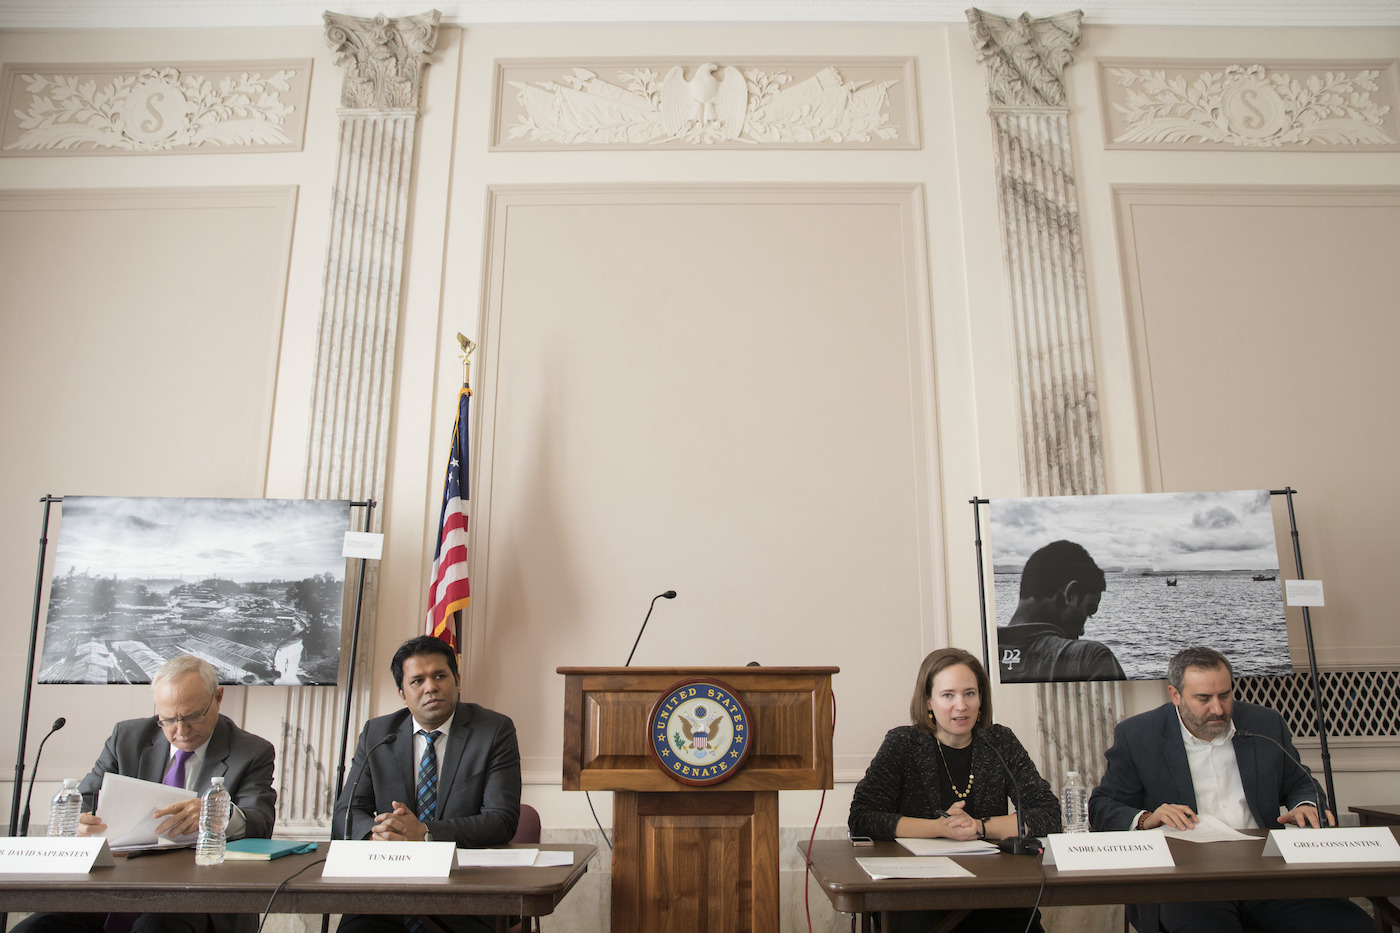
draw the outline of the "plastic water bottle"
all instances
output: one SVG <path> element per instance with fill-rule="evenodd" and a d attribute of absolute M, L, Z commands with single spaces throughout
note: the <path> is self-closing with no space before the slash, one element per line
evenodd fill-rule
<path fill-rule="evenodd" d="M 1088 816 L 1088 790 L 1081 781 L 1078 771 L 1069 771 L 1061 793 L 1063 828 L 1064 833 L 1081 833 L 1090 831 Z"/>
<path fill-rule="evenodd" d="M 197 866 L 209 866 L 222 864 L 225 860 L 226 842 L 226 832 L 230 811 L 231 801 L 222 776 L 211 777 L 211 785 L 201 799 L 199 826 L 195 860 Z"/>
<path fill-rule="evenodd" d="M 51 837 L 77 837 L 78 818 L 82 807 L 82 800 L 78 779 L 64 779 L 62 790 L 52 799 L 47 834 Z"/>

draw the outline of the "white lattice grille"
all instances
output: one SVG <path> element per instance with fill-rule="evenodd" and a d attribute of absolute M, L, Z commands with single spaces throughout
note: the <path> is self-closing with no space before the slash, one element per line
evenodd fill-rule
<path fill-rule="evenodd" d="M 1389 670 L 1319 672 L 1328 736 L 1400 736 L 1400 671 Z M 1283 716 L 1295 737 L 1315 737 L 1317 733 L 1310 676 L 1306 673 L 1281 676 L 1237 678 L 1237 699 L 1276 709 Z"/>

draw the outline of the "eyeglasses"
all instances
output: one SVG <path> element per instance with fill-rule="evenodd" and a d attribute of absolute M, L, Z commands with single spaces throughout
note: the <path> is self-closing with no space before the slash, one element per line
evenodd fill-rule
<path fill-rule="evenodd" d="M 212 708 L 214 700 L 211 696 L 209 705 L 200 713 L 189 716 L 179 716 L 168 719 L 163 719 L 158 716 L 154 717 L 155 724 L 162 729 L 174 729 L 181 725 L 193 725 L 205 719 Z"/>

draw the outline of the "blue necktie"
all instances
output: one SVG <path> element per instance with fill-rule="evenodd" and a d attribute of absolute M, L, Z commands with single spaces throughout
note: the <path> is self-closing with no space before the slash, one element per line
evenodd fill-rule
<path fill-rule="evenodd" d="M 430 733 L 420 729 L 415 734 L 424 736 L 426 744 L 417 774 L 416 789 L 416 815 L 422 823 L 434 818 L 436 813 L 438 780 L 435 741 L 442 733 L 436 730 Z M 407 930 L 411 933 L 424 933 L 425 925 L 414 915 L 406 915 L 404 919 Z"/>
<path fill-rule="evenodd" d="M 416 788 L 416 814 L 418 819 L 424 822 L 434 819 L 436 814 L 438 774 L 435 740 L 443 734 L 439 731 L 427 732 L 420 729 L 416 733 L 425 737 L 426 745 L 418 770 Z"/>

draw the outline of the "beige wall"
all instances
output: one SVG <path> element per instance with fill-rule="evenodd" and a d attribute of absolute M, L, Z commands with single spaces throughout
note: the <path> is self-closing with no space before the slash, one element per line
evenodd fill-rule
<path fill-rule="evenodd" d="M 940 644 L 980 645 L 970 497 L 1019 495 L 1013 340 L 1005 301 L 984 83 L 963 25 L 842 26 L 499 26 L 443 31 L 424 92 L 401 321 L 378 634 L 373 706 L 382 713 L 398 705 L 386 667 L 394 646 L 417 629 L 458 380 L 454 333 L 483 341 L 476 377 L 480 468 L 494 471 L 478 528 L 469 693 L 515 716 L 532 760 L 528 794 L 551 827 L 590 825 L 582 797 L 556 791 L 557 663 L 620 663 L 652 594 L 674 585 L 683 599 L 659 607 L 638 655 L 659 663 L 675 630 L 721 620 L 726 639 L 744 626 L 755 650 L 705 648 L 704 660 L 754 657 L 840 664 L 838 744 L 844 767 L 821 821 L 842 825 L 852 781 L 888 726 L 898 725 L 917 657 Z M 305 148 L 300 153 L 0 160 L 0 189 L 28 199 L 62 188 L 123 194 L 155 188 L 295 191 L 290 223 L 253 229 L 262 271 L 286 284 L 281 307 L 246 280 L 230 309 L 226 278 L 187 265 L 225 252 L 231 232 L 215 218 L 193 232 L 161 221 L 142 238 L 73 242 L 55 231 L 60 197 L 28 221 L 3 213 L 4 273 L 0 336 L 5 361 L 0 426 L 8 442 L 0 498 L 9 520 L 0 542 L 0 664 L 19 704 L 41 494 L 301 495 L 316 328 L 330 208 L 340 76 L 318 30 L 0 34 L 0 60 L 143 62 L 315 57 Z M 649 191 L 731 189 L 737 182 L 762 188 L 895 185 L 910 192 L 912 216 L 873 224 L 868 240 L 841 210 L 818 217 L 833 239 L 885 270 L 872 283 L 881 308 L 832 301 L 826 330 L 812 330 L 809 302 L 766 301 L 765 340 L 826 340 L 903 319 L 906 330 L 870 344 L 823 345 L 822 363 L 765 353 L 724 311 L 725 267 L 685 268 L 685 232 L 671 219 L 637 218 L 676 245 L 665 282 L 655 282 L 656 333 L 610 339 L 605 329 L 538 318 L 535 337 L 513 344 L 491 316 L 526 308 L 568 315 L 569 285 L 577 282 L 582 315 L 614 308 L 598 267 L 627 282 L 625 311 L 610 327 L 637 329 L 642 283 L 608 247 L 627 247 L 635 230 L 604 227 L 601 268 L 550 248 L 545 228 L 508 270 L 541 280 L 524 306 L 493 299 L 495 250 L 509 244 L 487 220 L 494 192 L 544 192 L 544 203 L 573 204 L 570 185 L 642 186 Z M 495 58 L 770 58 L 914 57 L 923 148 L 909 151 L 766 151 L 488 152 Z M 1400 186 L 1400 154 L 1105 151 L 1092 59 L 1106 57 L 1322 59 L 1394 55 L 1396 30 L 1207 30 L 1088 26 L 1068 79 L 1110 492 L 1157 488 L 1143 439 L 1156 413 L 1142 410 L 1128 266 L 1115 193 L 1131 186 Z M 643 365 L 723 380 L 736 367 L 755 383 L 730 382 L 727 417 L 746 391 L 829 393 L 830 443 L 857 484 L 892 479 L 876 508 L 852 518 L 871 490 L 825 489 L 823 467 L 806 468 L 817 419 L 775 459 L 784 523 L 811 500 L 803 537 L 826 534 L 821 547 L 775 556 L 782 538 L 744 538 L 736 519 L 764 499 L 750 486 L 718 520 L 659 521 L 637 542 L 650 517 L 613 487 L 629 523 L 613 525 L 585 476 L 608 476 L 599 451 L 622 463 L 648 463 L 657 438 L 621 428 L 608 414 L 608 395 L 638 406 L 626 374 Z M 46 749 L 37 796 L 88 768 L 112 718 L 148 712 L 142 689 L 38 687 L 32 723 L 67 715 L 72 725 Z M 211 405 L 252 420 L 266 457 L 232 467 L 229 436 L 201 443 L 183 418 L 169 424 L 141 383 L 160 370 L 170 391 L 192 396 L 205 390 L 190 374 L 197 353 L 237 356 Z M 766 267 L 811 277 L 814 231 L 792 229 L 780 210 L 754 218 L 731 211 L 703 232 L 747 253 L 746 288 L 759 287 Z M 96 300 L 73 279 L 105 263 L 160 272 L 170 255 L 188 255 L 178 308 L 116 288 Z M 1313 506 L 1334 479 L 1323 464 L 1300 503 L 1302 525 L 1342 574 L 1352 533 L 1342 512 Z M 1306 389 L 1317 411 L 1352 410 L 1358 399 L 1328 376 L 1366 359 L 1341 345 Z M 85 449 L 83 421 L 148 421 L 159 441 L 119 437 L 76 465 L 64 452 Z M 271 689 L 231 692 L 231 710 L 260 732 L 281 728 Z M 1367 621 L 1319 634 L 1327 650 L 1363 653 L 1395 643 Z M 1311 272 L 1236 237 L 1232 262 L 1278 278 Z M 720 423 L 710 429 L 755 468 L 777 435 L 757 423 L 731 437 Z M 1032 691 L 1000 688 L 997 717 L 1033 741 Z M 1232 459 L 1226 484 L 1205 469 L 1161 474 L 1162 488 L 1249 485 Z M 815 816 L 817 794 L 784 795 L 782 824 L 795 827 Z M 734 548 L 764 542 L 752 565 L 779 569 L 789 595 L 776 593 Z M 1357 288 L 1388 287 L 1393 271 L 1363 265 L 1346 270 Z M 897 543 L 889 566 L 863 567 L 868 536 Z M 1358 773 L 1338 781 L 1347 797 L 1381 793 L 1381 779 Z M 1397 442 L 1379 435 L 1353 457 L 1393 463 Z M 116 360 L 92 344 L 113 319 L 125 325 Z M 860 285 L 852 267 L 829 261 L 836 290 Z M 253 349 L 219 348 L 224 316 Z M 1155 684 L 1128 688 L 1134 710 L 1158 702 Z M 844 445 L 882 428 L 869 462 Z M 1388 604 L 1355 605 L 1352 617 L 1383 620 Z M 1148 303 L 1168 301 L 1183 280 L 1166 277 Z M 1179 239 L 1212 222 L 1205 212 L 1170 234 Z M 0 748 L 14 747 L 15 723 L 0 723 Z M 122 365 L 136 351 L 155 362 L 136 371 Z M 543 571 L 568 565 L 567 589 Z M 43 353 L 24 352 L 47 322 Z M 1356 492 L 1383 506 L 1384 487 Z M 647 493 L 659 507 L 669 500 L 661 485 Z M 188 331 L 169 324 L 179 313 L 195 322 Z M 138 410 L 103 414 L 116 399 Z M 568 470 L 583 443 L 586 469 Z M 1268 474 L 1257 485 L 1304 480 Z"/>

